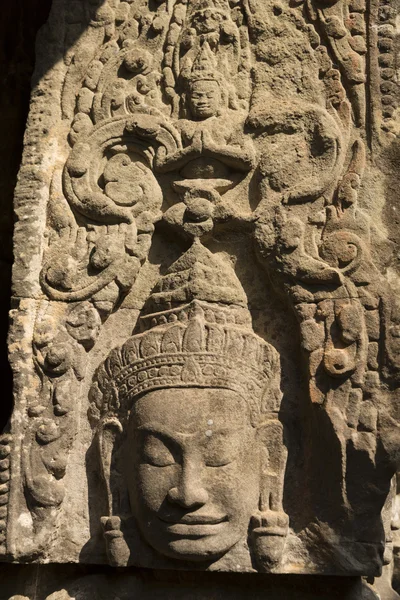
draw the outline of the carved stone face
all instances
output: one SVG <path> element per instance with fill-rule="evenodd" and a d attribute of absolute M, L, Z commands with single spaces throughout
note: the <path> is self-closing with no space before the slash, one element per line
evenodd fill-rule
<path fill-rule="evenodd" d="M 241 540 L 246 539 L 251 516 L 257 510 L 259 495 L 259 450 L 256 430 L 251 425 L 246 404 L 238 394 L 230 390 L 189 388 L 152 391 L 140 398 L 132 411 L 128 428 L 124 464 L 132 510 L 144 539 L 158 552 L 171 558 L 193 561 L 214 560 L 223 555 Z"/>
<path fill-rule="evenodd" d="M 189 105 L 191 114 L 194 119 L 203 120 L 216 115 L 221 105 L 222 98 L 219 84 L 215 81 L 209 80 L 200 80 L 192 83 L 190 87 L 189 96 Z"/>

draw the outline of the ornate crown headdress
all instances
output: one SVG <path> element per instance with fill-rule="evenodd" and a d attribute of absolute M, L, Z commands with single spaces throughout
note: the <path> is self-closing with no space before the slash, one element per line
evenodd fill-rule
<path fill-rule="evenodd" d="M 195 387 L 231 389 L 241 395 L 249 405 L 253 424 L 257 425 L 266 417 L 279 409 L 280 397 L 280 371 L 278 354 L 274 348 L 253 332 L 244 291 L 233 270 L 196 240 L 193 245 L 169 270 L 160 280 L 145 306 L 139 321 L 142 332 L 132 336 L 121 348 L 114 349 L 98 370 L 91 390 L 92 416 L 98 420 L 105 417 L 116 416 L 121 422 L 127 418 L 135 398 L 154 389 Z"/>
<path fill-rule="evenodd" d="M 186 87 L 190 86 L 190 84 L 196 81 L 203 80 L 215 81 L 221 85 L 223 78 L 221 73 L 219 73 L 215 57 L 209 46 L 208 42 L 204 42 L 190 67 L 188 66 L 182 69 L 181 76 L 183 82 Z"/>
<path fill-rule="evenodd" d="M 203 12 L 207 10 L 212 10 L 217 11 L 223 14 L 230 15 L 231 10 L 230 9 L 229 0 L 189 0 L 188 7 L 188 14 L 189 18 L 198 13 Z"/>

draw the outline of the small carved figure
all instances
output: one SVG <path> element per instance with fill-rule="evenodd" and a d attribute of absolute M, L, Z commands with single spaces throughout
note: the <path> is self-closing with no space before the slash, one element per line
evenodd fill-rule
<path fill-rule="evenodd" d="M 203 179 L 219 178 L 230 179 L 230 169 L 246 173 L 254 166 L 255 157 L 251 141 L 244 141 L 243 126 L 247 115 L 246 111 L 230 107 L 229 86 L 222 76 L 213 67 L 214 60 L 208 44 L 205 43 L 195 60 L 190 73 L 182 75 L 183 89 L 182 100 L 184 112 L 187 118 L 178 120 L 175 124 L 180 133 L 183 147 L 172 154 L 167 154 L 164 148 L 160 147 L 155 158 L 155 168 L 160 172 L 180 171 L 185 179 Z"/>

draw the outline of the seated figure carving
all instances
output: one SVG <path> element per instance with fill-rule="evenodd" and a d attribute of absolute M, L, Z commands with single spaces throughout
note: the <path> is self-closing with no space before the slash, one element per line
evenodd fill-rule
<path fill-rule="evenodd" d="M 206 42 L 196 58 L 189 72 L 183 72 L 181 76 L 181 85 L 183 89 L 182 100 L 184 117 L 174 123 L 181 136 L 182 147 L 172 154 L 168 154 L 163 146 L 158 149 L 154 165 L 157 172 L 180 172 L 182 177 L 189 180 L 202 179 L 231 179 L 231 170 L 245 173 L 251 170 L 255 163 L 255 156 L 251 142 L 244 140 L 243 127 L 248 113 L 237 106 L 233 108 L 229 85 L 213 67 L 213 56 Z"/>
<path fill-rule="evenodd" d="M 279 359 L 276 350 L 253 332 L 245 294 L 233 270 L 197 242 L 162 277 L 148 301 L 141 318 L 142 333 L 135 334 L 119 349 L 114 350 L 98 371 L 91 392 L 91 412 L 109 500 L 109 515 L 102 518 L 109 560 L 114 565 L 141 564 L 177 568 L 181 566 L 204 569 L 247 570 L 270 571 L 280 563 L 288 529 L 288 518 L 282 507 L 282 492 L 286 455 L 278 413 L 281 397 Z M 130 534 L 128 524 L 133 521 L 135 531 Z M 138 536 L 143 544 L 139 551 Z"/>

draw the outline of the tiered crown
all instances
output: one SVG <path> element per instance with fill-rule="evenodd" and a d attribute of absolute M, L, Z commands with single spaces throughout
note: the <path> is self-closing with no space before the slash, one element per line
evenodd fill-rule
<path fill-rule="evenodd" d="M 209 46 L 208 42 L 204 42 L 194 60 L 190 70 L 188 67 L 182 70 L 181 77 L 186 87 L 191 85 L 193 82 L 201 80 L 210 81 L 214 81 L 221 85 L 223 82 L 222 74 L 218 70 L 216 60 L 214 55 Z"/>
<path fill-rule="evenodd" d="M 188 7 L 188 14 L 189 18 L 190 18 L 200 12 L 200 13 L 208 10 L 215 10 L 223 14 L 230 15 L 230 9 L 229 0 L 189 0 Z"/>
<path fill-rule="evenodd" d="M 279 409 L 280 395 L 279 385 L 280 375 L 279 360 L 276 350 L 252 331 L 250 314 L 245 306 L 246 296 L 233 270 L 202 246 L 199 242 L 195 242 L 191 249 L 177 261 L 160 281 L 145 306 L 140 322 L 143 332 L 132 336 L 121 348 L 113 350 L 98 372 L 91 393 L 98 418 L 112 414 L 123 420 L 128 415 L 135 397 L 155 389 L 200 387 L 229 389 L 240 394 L 249 405 L 253 424 L 259 423 L 261 418 Z"/>

